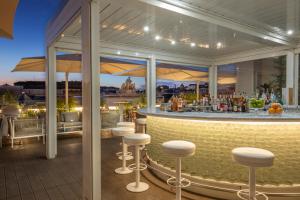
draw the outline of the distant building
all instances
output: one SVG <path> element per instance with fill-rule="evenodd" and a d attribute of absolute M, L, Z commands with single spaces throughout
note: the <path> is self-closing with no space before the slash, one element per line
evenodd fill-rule
<path fill-rule="evenodd" d="M 9 92 L 16 95 L 21 95 L 23 88 L 22 86 L 14 86 L 7 84 L 3 84 L 5 85 L 0 85 L 0 95 L 3 95 L 4 93 Z"/>
<path fill-rule="evenodd" d="M 103 94 L 115 94 L 119 93 L 119 91 L 120 89 L 116 87 L 110 86 L 101 86 L 100 89 L 100 93 Z"/>

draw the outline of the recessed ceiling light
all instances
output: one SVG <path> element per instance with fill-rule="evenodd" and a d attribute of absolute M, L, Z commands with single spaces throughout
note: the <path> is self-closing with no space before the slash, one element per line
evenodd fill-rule
<path fill-rule="evenodd" d="M 155 40 L 160 40 L 161 38 L 161 36 L 157 35 L 155 36 Z"/>
<path fill-rule="evenodd" d="M 190 45 L 191 47 L 195 47 L 196 45 L 193 41 Z"/>
<path fill-rule="evenodd" d="M 171 43 L 173 45 L 177 44 L 176 43 L 176 41 L 172 40 Z"/>
<path fill-rule="evenodd" d="M 292 35 L 293 34 L 293 30 L 288 30 L 287 33 L 288 35 Z"/>
<path fill-rule="evenodd" d="M 220 42 L 217 43 L 217 48 L 221 48 L 222 47 L 222 43 Z"/>
<path fill-rule="evenodd" d="M 117 54 L 120 55 L 121 53 L 121 51 L 117 51 Z"/>
<path fill-rule="evenodd" d="M 66 35 L 62 34 L 61 33 L 61 37 L 64 37 Z"/>
<path fill-rule="evenodd" d="M 143 30 L 146 32 L 149 32 L 150 28 L 149 30 L 149 26 L 144 26 Z"/>

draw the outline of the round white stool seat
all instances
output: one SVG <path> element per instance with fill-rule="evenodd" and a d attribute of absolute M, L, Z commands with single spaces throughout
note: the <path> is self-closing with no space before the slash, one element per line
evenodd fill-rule
<path fill-rule="evenodd" d="M 135 129 L 134 128 L 126 127 L 118 127 L 116 128 L 112 128 L 112 132 L 113 136 L 118 136 L 120 137 L 125 136 L 130 134 L 134 134 L 135 133 Z"/>
<path fill-rule="evenodd" d="M 194 143 L 186 141 L 180 140 L 172 140 L 170 141 L 164 142 L 162 145 L 164 151 L 168 154 L 175 157 L 185 157 L 193 155 L 195 152 L 196 147 Z"/>
<path fill-rule="evenodd" d="M 124 142 L 129 145 L 144 145 L 149 144 L 151 139 L 150 135 L 146 134 L 135 134 L 131 135 L 128 135 L 124 136 Z"/>
<path fill-rule="evenodd" d="M 118 122 L 117 125 L 117 127 L 124 127 L 135 128 L 135 123 L 131 122 Z"/>
<path fill-rule="evenodd" d="M 232 155 L 234 160 L 238 163 L 245 166 L 254 167 L 269 167 L 273 165 L 274 157 L 275 157 L 273 153 L 267 150 L 263 149 L 248 147 L 240 147 L 232 150 Z"/>
<path fill-rule="evenodd" d="M 141 125 L 146 125 L 147 123 L 147 119 L 145 118 L 140 118 L 136 119 L 136 122 Z"/>

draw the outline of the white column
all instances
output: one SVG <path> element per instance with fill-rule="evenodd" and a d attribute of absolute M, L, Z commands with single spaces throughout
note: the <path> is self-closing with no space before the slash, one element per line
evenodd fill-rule
<path fill-rule="evenodd" d="M 216 98 L 217 96 L 217 66 L 215 65 L 213 65 L 209 67 L 209 91 L 210 95 Z"/>
<path fill-rule="evenodd" d="M 69 110 L 69 79 L 68 81 L 69 77 L 69 72 L 65 72 L 65 108 L 68 112 Z"/>
<path fill-rule="evenodd" d="M 295 57 L 293 52 L 288 52 L 286 58 L 286 83 L 285 98 L 285 104 L 288 105 L 293 105 L 294 103 L 294 80 L 295 62 Z"/>
<path fill-rule="evenodd" d="M 300 12 L 299 6 L 300 4 L 299 0 L 287 0 L 286 3 L 286 20 L 287 30 L 293 30 L 294 32 L 298 30 L 299 30 Z"/>
<path fill-rule="evenodd" d="M 57 121 L 56 114 L 57 114 L 56 109 L 57 91 L 56 93 L 56 52 L 55 47 L 51 46 L 47 48 L 47 49 L 46 82 L 46 155 L 47 159 L 52 159 L 56 157 L 57 153 L 57 138 L 56 134 L 57 128 L 56 130 L 57 124 L 56 126 Z"/>
<path fill-rule="evenodd" d="M 295 65 L 294 72 L 294 105 L 298 105 L 299 99 L 298 99 L 299 83 L 299 54 L 295 54 L 294 59 L 294 67 Z"/>
<path fill-rule="evenodd" d="M 150 59 L 147 63 L 147 79 L 146 77 L 147 83 L 147 99 L 148 109 L 155 109 L 156 103 L 156 59 L 154 55 L 152 55 Z"/>
<path fill-rule="evenodd" d="M 101 200 L 101 150 L 100 129 L 101 127 L 100 122 L 100 92 L 99 69 L 100 58 L 98 54 L 98 50 L 100 38 L 99 13 L 99 0 L 82 0 L 82 8 L 81 12 L 82 18 L 81 22 L 82 28 L 82 86 L 83 108 L 83 182 L 83 200 Z"/>

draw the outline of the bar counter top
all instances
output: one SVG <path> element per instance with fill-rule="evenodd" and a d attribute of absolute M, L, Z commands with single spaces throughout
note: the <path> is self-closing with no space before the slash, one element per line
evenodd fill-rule
<path fill-rule="evenodd" d="M 157 116 L 169 118 L 178 118 L 204 120 L 228 121 L 236 120 L 247 121 L 300 121 L 300 112 L 283 112 L 282 114 L 276 115 L 271 115 L 266 111 L 251 111 L 248 113 L 227 113 L 199 112 L 174 112 L 162 111 L 158 109 L 140 109 L 138 112 L 139 114 L 149 116 Z"/>
<path fill-rule="evenodd" d="M 243 187 L 248 182 L 248 173 L 247 169 L 232 161 L 232 149 L 239 147 L 254 147 L 266 149 L 275 154 L 275 161 L 273 167 L 258 169 L 256 178 L 261 190 L 273 193 L 300 193 L 300 144 L 300 114 L 297 110 L 287 111 L 280 115 L 270 115 L 266 112 L 262 111 L 246 113 L 221 113 L 199 112 L 165 112 L 158 109 L 154 110 L 144 109 L 140 109 L 139 114 L 147 116 L 146 132 L 151 136 L 151 142 L 147 147 L 147 155 L 153 168 L 166 170 L 171 174 L 175 166 L 174 158 L 166 155 L 161 146 L 163 142 L 174 140 L 184 140 L 193 142 L 196 146 L 196 151 L 194 155 L 185 159 L 182 164 L 182 168 L 187 178 L 191 179 L 200 184 L 208 185 L 211 187 L 221 187 L 223 191 L 232 190 Z M 223 196 L 217 196 L 216 190 L 206 193 L 202 189 L 192 188 L 192 192 L 214 197 L 220 198 Z M 235 199 L 235 192 L 227 199 Z M 285 195 L 282 200 L 288 199 Z M 163 178 L 158 172 L 157 176 Z M 295 199 L 299 199 L 299 195 Z"/>

